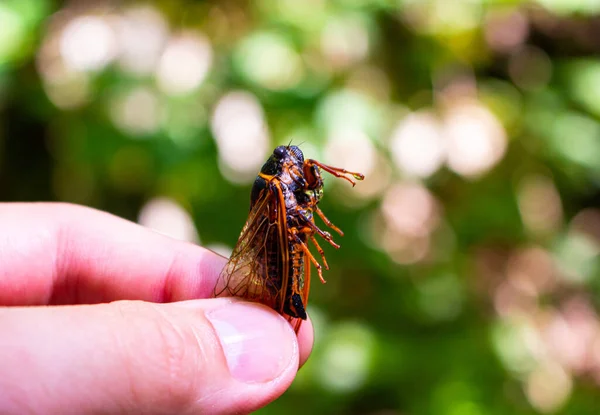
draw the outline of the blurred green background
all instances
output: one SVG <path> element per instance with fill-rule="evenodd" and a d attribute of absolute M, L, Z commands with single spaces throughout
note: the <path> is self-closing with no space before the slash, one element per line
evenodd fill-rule
<path fill-rule="evenodd" d="M 600 0 L 213 0 L 158 0 L 141 3 L 113 1 L 0 0 L 0 199 L 5 200 L 54 200 L 74 202 L 106 210 L 181 239 L 195 242 L 228 255 L 248 213 L 250 186 L 257 172 L 276 144 L 300 143 L 305 155 L 336 166 L 363 172 L 368 178 L 353 189 L 347 183 L 327 177 L 322 210 L 346 233 L 340 251 L 324 246 L 331 267 L 325 287 L 314 281 L 309 309 L 317 330 L 314 353 L 286 395 L 260 413 L 418 415 L 536 414 L 541 413 L 596 414 L 600 407 L 600 322 L 598 318 L 600 226 Z"/>

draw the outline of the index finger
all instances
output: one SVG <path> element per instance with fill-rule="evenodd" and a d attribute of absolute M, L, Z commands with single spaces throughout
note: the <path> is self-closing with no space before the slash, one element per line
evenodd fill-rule
<path fill-rule="evenodd" d="M 81 206 L 59 203 L 6 203 L 0 206 L 0 305 L 90 304 L 125 299 L 135 299 L 156 302 L 168 302 L 211 297 L 219 273 L 227 259 L 201 247 L 169 238 L 136 224 L 106 213 Z"/>

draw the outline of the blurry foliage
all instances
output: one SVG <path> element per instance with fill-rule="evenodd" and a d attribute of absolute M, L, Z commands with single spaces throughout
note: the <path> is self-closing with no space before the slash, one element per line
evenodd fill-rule
<path fill-rule="evenodd" d="M 153 1 L 120 7 L 101 1 L 3 0 L 0 4 L 0 193 L 2 200 L 58 200 L 86 204 L 134 220 L 149 224 L 153 215 L 164 214 L 173 236 L 194 240 L 196 234 L 185 227 L 186 218 L 193 220 L 202 244 L 224 252 L 234 244 L 248 212 L 250 182 L 274 146 L 291 142 L 301 145 L 307 156 L 367 174 L 368 179 L 352 190 L 328 178 L 322 208 L 345 233 L 340 250 L 326 249 L 330 265 L 327 285 L 313 284 L 310 312 L 316 326 L 316 349 L 288 393 L 261 413 L 438 414 L 453 415 L 562 413 L 596 414 L 600 381 L 599 263 L 600 241 L 600 2 L 587 0 L 367 0 Z"/>

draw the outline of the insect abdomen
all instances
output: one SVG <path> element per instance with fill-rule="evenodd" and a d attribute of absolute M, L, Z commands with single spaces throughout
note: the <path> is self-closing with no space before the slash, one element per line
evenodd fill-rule
<path fill-rule="evenodd" d="M 291 316 L 305 320 L 306 320 L 307 316 L 304 303 L 301 294 L 304 287 L 304 254 L 301 248 L 296 243 L 290 243 L 289 249 L 290 255 L 290 276 L 287 289 L 286 302 L 284 305 L 284 311 Z"/>

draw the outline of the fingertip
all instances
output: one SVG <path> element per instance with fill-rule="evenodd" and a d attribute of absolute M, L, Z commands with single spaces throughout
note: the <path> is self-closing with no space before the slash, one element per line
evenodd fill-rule
<path fill-rule="evenodd" d="M 217 378 L 222 380 L 221 391 L 203 399 L 203 407 L 210 407 L 217 412 L 251 413 L 280 397 L 294 380 L 298 370 L 300 361 L 300 348 L 295 333 L 288 321 L 270 308 L 258 303 L 250 302 L 235 298 L 218 298 L 206 300 L 187 301 L 170 305 L 198 310 L 211 325 L 221 349 L 225 367 L 218 376 L 206 374 L 206 380 L 214 387 L 220 387 L 214 382 Z M 223 400 L 224 393 L 228 398 Z M 227 378 L 231 381 L 222 381 Z"/>
<path fill-rule="evenodd" d="M 299 366 L 301 367 L 305 364 L 309 357 L 312 351 L 314 343 L 314 327 L 311 320 L 309 316 L 306 321 L 303 322 L 297 334 L 299 347 Z"/>
<path fill-rule="evenodd" d="M 260 383 L 269 382 L 279 378 L 292 366 L 298 363 L 299 350 L 297 342 L 286 320 L 269 308 L 259 304 L 241 301 L 234 301 L 224 306 L 208 311 L 206 317 L 212 325 L 221 344 L 231 375 L 237 380 L 248 383 Z"/>

